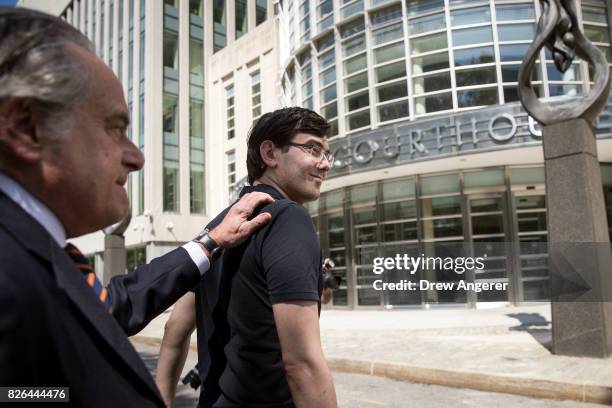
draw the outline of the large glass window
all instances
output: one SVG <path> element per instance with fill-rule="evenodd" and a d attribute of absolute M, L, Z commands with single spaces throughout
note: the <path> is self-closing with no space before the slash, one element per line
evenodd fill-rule
<path fill-rule="evenodd" d="M 363 186 L 353 187 L 350 192 L 350 201 L 352 205 L 351 209 L 353 224 L 353 238 L 355 243 L 354 256 L 356 268 L 358 300 L 358 305 L 379 305 L 381 302 L 381 294 L 373 289 L 372 282 L 376 279 L 376 275 L 371 273 L 372 269 L 373 258 L 378 254 L 378 245 L 376 199 L 377 184 L 369 184 Z"/>
<path fill-rule="evenodd" d="M 235 0 L 235 37 L 239 38 L 243 35 L 248 31 L 247 6 L 247 0 Z"/>
<path fill-rule="evenodd" d="M 335 85 L 331 85 L 323 90 L 321 93 L 321 103 L 324 104 L 330 102 L 336 98 L 337 96 L 336 87 Z"/>
<path fill-rule="evenodd" d="M 445 72 L 441 73 L 427 76 L 414 77 L 413 81 L 414 93 L 415 95 L 437 91 L 447 89 L 451 87 L 450 72 Z"/>
<path fill-rule="evenodd" d="M 320 219 L 320 224 L 322 232 L 321 237 L 322 242 L 327 242 L 324 254 L 332 260 L 335 264 L 333 271 L 334 276 L 339 276 L 342 280 L 339 288 L 333 291 L 332 304 L 337 305 L 344 306 L 348 304 L 348 296 L 347 289 L 349 285 L 347 270 L 346 241 L 348 232 L 345 231 L 345 219 L 343 209 L 344 191 L 340 190 L 328 193 L 319 200 L 319 207 L 321 212 Z"/>
<path fill-rule="evenodd" d="M 488 5 L 483 7 L 478 7 L 463 9 L 459 9 L 451 11 L 451 23 L 453 27 L 467 25 L 489 22 L 491 20 L 490 9 Z"/>
<path fill-rule="evenodd" d="M 408 92 L 407 85 L 406 81 L 400 81 L 380 86 L 377 88 L 378 102 L 382 102 L 396 99 L 407 96 Z"/>
<path fill-rule="evenodd" d="M 529 23 L 527 24 L 506 24 L 498 26 L 498 35 L 499 41 L 532 41 L 535 35 L 535 28 L 533 24 Z"/>
<path fill-rule="evenodd" d="M 490 63 L 494 62 L 494 50 L 492 46 L 487 46 L 483 47 L 480 47 L 456 50 L 454 52 L 454 58 L 455 66 L 458 67 L 468 65 Z"/>
<path fill-rule="evenodd" d="M 203 43 L 196 39 L 190 37 L 189 48 L 189 60 L 190 74 L 198 77 L 203 79 L 204 75 L 204 67 L 203 69 L 204 60 Z M 203 81 L 199 83 L 203 85 Z"/>
<path fill-rule="evenodd" d="M 346 60 L 344 64 L 345 68 L 344 72 L 347 75 L 358 71 L 367 68 L 367 58 L 365 53 L 363 54 Z"/>
<path fill-rule="evenodd" d="M 334 32 L 331 32 L 320 39 L 316 42 L 316 46 L 318 53 L 319 78 L 320 100 L 320 112 L 329 122 L 332 127 L 331 136 L 338 135 L 338 123 L 337 118 L 338 112 L 336 98 L 336 83 L 337 75 L 335 63 Z M 365 53 L 363 57 L 365 60 Z"/>
<path fill-rule="evenodd" d="M 594 43 L 594 45 L 602 51 L 606 57 L 608 63 L 612 63 L 612 51 L 610 41 L 610 36 L 608 16 L 608 3 L 602 1 L 594 2 L 581 1 L 581 5 L 583 29 L 586 37 Z M 592 67 L 588 67 L 590 81 L 594 80 Z"/>
<path fill-rule="evenodd" d="M 320 19 L 328 15 L 328 14 L 333 12 L 333 0 L 325 0 L 321 2 L 317 8 L 317 11 L 318 19 Z"/>
<path fill-rule="evenodd" d="M 461 90 L 457 91 L 458 106 L 461 108 L 466 107 L 493 105 L 498 103 L 497 92 L 497 88 L 481 88 L 477 89 Z"/>
<path fill-rule="evenodd" d="M 418 74 L 445 69 L 449 69 L 449 61 L 447 52 L 435 54 L 419 57 L 412 57 L 412 70 L 413 74 Z"/>
<path fill-rule="evenodd" d="M 340 27 L 340 36 L 345 39 L 342 42 L 342 51 L 345 58 L 343 63 L 345 76 L 344 81 L 345 93 L 350 94 L 350 96 L 345 97 L 345 102 L 346 112 L 359 111 L 346 117 L 346 126 L 348 130 L 352 130 L 370 125 L 370 116 L 368 107 L 370 103 L 367 89 L 363 92 L 358 92 L 368 86 L 368 76 L 367 72 L 363 71 L 367 66 L 366 40 L 364 32 L 365 28 L 364 18 L 360 17 Z M 333 89 L 334 95 L 335 97 L 335 89 Z"/>
<path fill-rule="evenodd" d="M 190 102 L 190 211 L 193 213 L 203 213 L 205 210 L 205 180 L 204 165 L 205 161 L 204 156 L 204 120 L 203 103 L 192 99 Z"/>
<path fill-rule="evenodd" d="M 387 24 L 394 21 L 401 20 L 402 14 L 402 8 L 400 3 L 399 3 L 383 9 L 372 12 L 370 18 L 371 23 L 373 27 Z"/>
<path fill-rule="evenodd" d="M 375 71 L 377 83 L 385 82 L 402 77 L 406 76 L 406 70 L 405 63 L 403 60 L 398 62 L 387 65 L 376 69 Z"/>
<path fill-rule="evenodd" d="M 595 43 L 610 43 L 609 30 L 605 27 L 595 26 L 591 26 L 585 25 L 584 33 L 586 37 L 590 40 Z"/>
<path fill-rule="evenodd" d="M 439 7 L 439 2 L 431 1 L 415 2 L 414 6 L 409 5 L 409 18 L 408 22 L 410 41 L 413 91 L 414 95 L 420 95 L 432 92 L 437 92 L 433 95 L 414 98 L 414 113 L 418 115 L 452 108 L 452 97 L 450 92 L 439 92 L 451 88 L 447 34 L 446 30 L 440 31 L 446 27 L 446 18 L 444 13 L 433 13 L 420 17 L 410 17 L 410 15 L 418 14 L 418 11 L 433 10 Z M 438 31 L 432 34 L 420 35 L 431 31 Z M 423 75 L 432 72 L 432 75 Z"/>
<path fill-rule="evenodd" d="M 374 50 L 374 59 L 376 64 L 378 64 L 404 57 L 404 51 L 405 49 L 403 41 L 401 41 L 396 43 L 378 48 Z"/>
<path fill-rule="evenodd" d="M 178 134 L 179 124 L 178 96 L 169 94 L 164 94 L 163 101 L 163 132 L 169 133 Z"/>
<path fill-rule="evenodd" d="M 365 50 L 365 35 L 360 35 L 343 43 L 342 48 L 344 57 L 348 57 L 357 53 Z"/>
<path fill-rule="evenodd" d="M 447 46 L 447 36 L 445 32 L 440 33 L 424 36 L 422 36 L 411 39 L 411 52 L 413 55 L 446 48 Z"/>
<path fill-rule="evenodd" d="M 439 13 L 437 14 L 429 15 L 422 17 L 416 18 L 409 20 L 408 28 L 410 35 L 414 35 L 437 30 L 444 29 L 446 26 L 445 17 L 445 13 Z"/>
<path fill-rule="evenodd" d="M 335 63 L 335 51 L 336 50 L 332 49 L 324 53 L 319 56 L 319 70 L 321 71 L 325 69 Z"/>
<path fill-rule="evenodd" d="M 258 25 L 266 21 L 267 17 L 267 0 L 256 0 L 256 25 Z"/>
<path fill-rule="evenodd" d="M 234 104 L 235 106 L 234 97 L 234 87 L 235 86 L 231 85 L 226 88 L 226 112 L 227 134 L 227 139 L 230 140 L 235 137 L 235 115 Z"/>
<path fill-rule="evenodd" d="M 379 121 L 382 122 L 399 119 L 405 117 L 409 115 L 409 105 L 407 100 L 405 101 L 401 101 L 380 106 L 377 109 L 379 116 Z"/>
<path fill-rule="evenodd" d="M 170 30 L 164 30 L 163 41 L 164 41 L 163 50 L 163 59 L 164 67 L 167 68 L 178 71 L 179 67 L 179 50 L 178 33 Z"/>
<path fill-rule="evenodd" d="M 341 6 L 340 13 L 342 19 L 346 19 L 351 16 L 363 11 L 364 5 L 364 0 L 353 0 L 351 3 L 345 2 L 345 5 Z"/>
<path fill-rule="evenodd" d="M 502 4 L 496 5 L 496 17 L 497 21 L 525 20 L 533 20 L 535 17 L 535 13 L 533 4 L 529 3 L 520 3 L 518 4 Z"/>
<path fill-rule="evenodd" d="M 302 106 L 309 109 L 313 109 L 314 104 L 312 95 L 313 95 L 312 68 L 310 50 L 307 50 L 299 56 L 298 59 L 300 61 L 301 69 L 302 95 Z"/>
<path fill-rule="evenodd" d="M 260 117 L 262 112 L 261 105 L 261 84 L 260 71 L 256 71 L 251 74 L 251 91 L 252 113 L 253 123 Z"/>
<path fill-rule="evenodd" d="M 215 52 L 225 47 L 227 43 L 227 30 L 226 23 L 227 19 L 226 0 L 213 0 L 213 48 Z"/>
<path fill-rule="evenodd" d="M 344 188 L 321 194 L 320 205 L 308 206 L 313 221 L 320 229 L 323 254 L 333 259 L 343 280 L 356 296 L 352 301 L 353 305 L 362 306 L 388 304 L 392 305 L 447 302 L 462 303 L 467 301 L 466 293 L 459 291 L 436 291 L 425 293 L 418 291 L 387 291 L 382 293 L 372 290 L 373 278 L 393 282 L 424 279 L 440 282 L 457 281 L 457 274 L 436 268 L 420 268 L 413 276 L 406 271 L 387 271 L 381 276 L 372 275 L 372 264 L 375 257 L 391 257 L 403 253 L 414 256 L 465 256 L 464 251 L 472 252 L 469 256 L 482 256 L 483 244 L 487 242 L 485 267 L 474 271 L 473 279 L 482 282 L 506 282 L 511 290 L 504 292 L 473 293 L 475 301 L 522 301 L 545 300 L 549 297 L 549 280 L 547 248 L 547 219 L 543 167 L 494 168 L 387 180 Z M 608 214 L 612 214 L 612 166 L 602 163 L 602 179 Z M 509 240 L 519 242 L 511 254 L 500 252 L 495 243 L 503 243 Z M 346 305 L 347 296 L 343 291 L 338 304 Z M 466 240 L 480 245 L 464 246 Z M 516 281 L 521 288 L 512 287 Z M 511 187 L 507 188 L 507 176 Z M 468 281 L 473 278 L 463 275 Z"/>
<path fill-rule="evenodd" d="M 335 67 L 331 67 L 331 68 L 325 71 L 320 74 L 320 87 L 324 87 L 335 81 L 336 77 Z"/>
<path fill-rule="evenodd" d="M 501 66 L 502 74 L 502 78 L 503 82 L 518 82 L 518 75 L 520 67 L 520 64 L 505 64 Z M 535 64 L 534 69 L 532 73 L 532 81 L 541 81 L 540 69 L 539 64 Z"/>
<path fill-rule="evenodd" d="M 354 114 L 348 116 L 348 129 L 351 130 L 362 128 L 370 125 L 370 115 L 369 110 L 364 110 Z"/>
<path fill-rule="evenodd" d="M 226 153 L 227 172 L 228 192 L 231 196 L 236 183 L 236 157 L 235 152 L 236 151 L 232 150 Z"/>
<path fill-rule="evenodd" d="M 363 73 L 352 76 L 345 80 L 345 88 L 347 93 L 350 93 L 368 86 L 368 79 L 367 72 L 363 72 Z"/>
<path fill-rule="evenodd" d="M 458 46 L 491 42 L 493 41 L 491 26 L 485 26 L 483 27 L 470 28 L 455 30 L 453 30 L 452 35 L 453 45 Z"/>
<path fill-rule="evenodd" d="M 496 83 L 496 70 L 494 66 L 489 66 L 487 67 L 481 67 L 473 69 L 461 70 L 457 70 L 455 74 L 456 78 L 456 83 L 457 87 L 461 87 L 475 85 L 479 85 Z"/>
<path fill-rule="evenodd" d="M 309 0 L 302 0 L 299 8 L 300 12 L 299 13 L 300 23 L 299 23 L 301 34 L 301 38 L 300 42 L 303 43 L 307 42 L 310 38 L 310 21 L 309 4 Z"/>
<path fill-rule="evenodd" d="M 378 45 L 402 38 L 403 36 L 403 27 L 401 22 L 392 24 L 372 31 L 372 37 L 374 45 Z"/>
<path fill-rule="evenodd" d="M 201 17 L 203 17 L 203 12 L 204 0 L 189 0 L 189 12 L 191 15 L 195 15 Z"/>
<path fill-rule="evenodd" d="M 508 44 L 499 46 L 500 54 L 500 61 L 522 61 L 527 51 L 529 44 Z"/>
<path fill-rule="evenodd" d="M 369 96 L 368 92 L 363 92 L 358 94 L 347 97 L 347 111 L 351 111 L 360 109 L 369 106 Z"/>
<path fill-rule="evenodd" d="M 415 114 L 421 114 L 434 112 L 452 109 L 452 96 L 450 92 L 446 93 L 440 93 L 427 96 L 423 97 L 419 97 L 415 98 Z"/>
<path fill-rule="evenodd" d="M 415 0 L 407 2 L 408 11 L 409 15 L 415 15 L 440 9 L 444 8 L 444 0 Z"/>
<path fill-rule="evenodd" d="M 352 21 L 340 27 L 340 34 L 342 38 L 347 38 L 359 33 L 363 33 L 365 30 L 365 23 L 362 17 Z"/>
<path fill-rule="evenodd" d="M 403 26 L 401 20 L 402 13 L 400 3 L 372 13 L 371 18 L 372 24 L 375 28 L 372 34 L 375 47 L 373 53 L 375 67 L 375 79 L 377 84 L 384 84 L 376 87 L 377 98 L 376 103 L 377 118 L 379 122 L 388 122 L 409 116 L 409 103 L 407 99 L 407 92 L 405 58 L 405 45 L 403 39 Z M 356 115 L 352 122 L 361 120 L 362 116 Z M 391 85 L 387 82 L 394 81 Z"/>
<path fill-rule="evenodd" d="M 163 195 L 163 211 L 179 211 L 179 141 L 178 132 L 179 126 L 178 103 L 178 96 L 164 93 L 163 98 Z"/>

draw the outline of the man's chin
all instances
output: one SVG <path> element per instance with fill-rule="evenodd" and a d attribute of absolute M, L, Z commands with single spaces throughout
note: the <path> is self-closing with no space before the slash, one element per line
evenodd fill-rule
<path fill-rule="evenodd" d="M 308 194 L 306 197 L 305 203 L 306 202 L 311 202 L 317 200 L 320 196 L 320 190 L 316 190 L 308 192 Z"/>
<path fill-rule="evenodd" d="M 106 221 L 106 225 L 101 228 L 105 229 L 123 221 L 128 215 L 130 207 L 129 202 L 126 196 L 124 204 L 123 203 L 112 211 L 112 214 L 109 215 Z"/>

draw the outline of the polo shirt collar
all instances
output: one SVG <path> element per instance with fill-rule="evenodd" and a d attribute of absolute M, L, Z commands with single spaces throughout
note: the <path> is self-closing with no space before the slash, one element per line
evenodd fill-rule
<path fill-rule="evenodd" d="M 260 184 L 253 186 L 244 186 L 240 193 L 239 198 L 246 194 L 252 192 L 261 192 L 266 193 L 273 197 L 273 198 L 277 200 L 286 198 L 274 187 L 270 185 L 264 184 Z"/>

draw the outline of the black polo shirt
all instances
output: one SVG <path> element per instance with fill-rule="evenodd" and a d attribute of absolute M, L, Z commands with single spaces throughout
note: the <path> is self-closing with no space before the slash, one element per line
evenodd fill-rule
<path fill-rule="evenodd" d="M 271 306 L 276 303 L 299 300 L 319 301 L 322 289 L 320 244 L 311 219 L 307 211 L 303 206 L 282 197 L 278 191 L 266 184 L 253 187 L 244 187 L 240 196 L 252 191 L 264 191 L 278 200 L 256 211 L 266 211 L 272 213 L 272 220 L 254 234 L 240 247 L 225 250 L 223 255 L 204 276 L 196 293 L 197 309 L 199 366 L 203 382 L 199 406 L 293 407 L 293 404 L 282 361 L 281 349 Z M 225 212 L 211 223 L 218 223 Z"/>

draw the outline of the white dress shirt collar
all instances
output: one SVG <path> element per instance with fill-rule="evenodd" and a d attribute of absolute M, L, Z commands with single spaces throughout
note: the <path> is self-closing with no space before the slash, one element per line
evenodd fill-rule
<path fill-rule="evenodd" d="M 44 204 L 25 189 L 13 179 L 0 172 L 0 190 L 15 202 L 26 212 L 30 215 L 44 227 L 61 248 L 66 247 L 66 235 L 64 227 L 54 213 Z"/>

